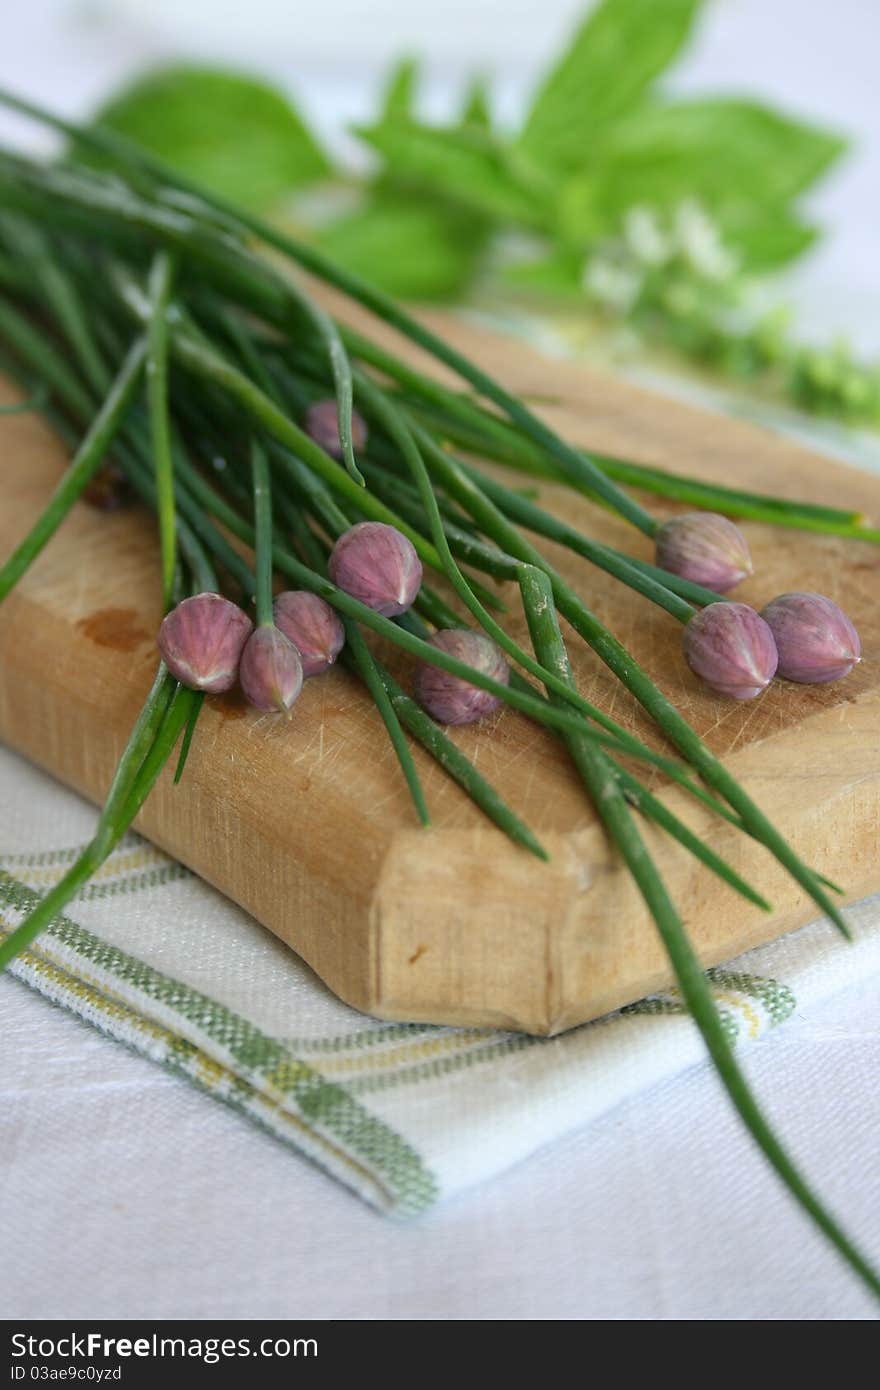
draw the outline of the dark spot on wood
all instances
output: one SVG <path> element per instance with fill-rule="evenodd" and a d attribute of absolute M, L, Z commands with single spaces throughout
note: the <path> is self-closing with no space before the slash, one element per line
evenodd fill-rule
<path fill-rule="evenodd" d="M 136 610 L 130 608 L 110 607 L 97 611 L 88 617 L 78 621 L 77 628 L 84 636 L 98 645 L 123 652 L 131 652 L 146 642 L 153 642 L 155 637 L 142 626 Z"/>
<path fill-rule="evenodd" d="M 414 965 L 417 961 L 428 949 L 426 945 L 419 945 L 414 953 L 409 959 L 409 964 Z"/>
<path fill-rule="evenodd" d="M 86 488 L 82 498 L 94 508 L 103 512 L 114 512 L 132 506 L 135 499 L 131 488 L 118 465 L 108 464 L 101 468 Z"/>
<path fill-rule="evenodd" d="M 212 703 L 223 721 L 230 721 L 242 719 L 247 715 L 249 707 L 242 693 L 238 690 L 234 690 L 212 699 Z"/>

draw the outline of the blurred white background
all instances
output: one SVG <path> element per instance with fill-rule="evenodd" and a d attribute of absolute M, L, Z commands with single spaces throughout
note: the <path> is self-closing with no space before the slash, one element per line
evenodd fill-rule
<path fill-rule="evenodd" d="M 291 88 L 314 126 L 336 150 L 358 158 L 355 144 L 344 136 L 346 124 L 370 115 L 379 78 L 392 59 L 408 52 L 424 56 L 428 68 L 427 111 L 442 112 L 466 74 L 476 68 L 493 75 L 499 113 L 514 124 L 535 79 L 589 5 L 589 0 L 368 0 L 80 0 L 31 0 L 5 6 L 0 62 L 0 81 L 73 115 L 83 116 L 117 83 L 144 66 L 181 54 L 233 62 L 272 74 Z M 691 51 L 676 72 L 673 85 L 679 91 L 749 92 L 836 127 L 854 137 L 854 151 L 810 201 L 810 210 L 831 233 L 795 272 L 792 294 L 798 301 L 801 330 L 818 339 L 843 331 L 869 353 L 880 353 L 880 286 L 876 253 L 880 179 L 880 109 L 876 71 L 880 40 L 880 2 L 863 0 L 710 0 Z M 0 121 L 0 135 L 23 130 L 6 115 Z M 31 126 L 26 135 L 32 143 L 40 138 Z"/>

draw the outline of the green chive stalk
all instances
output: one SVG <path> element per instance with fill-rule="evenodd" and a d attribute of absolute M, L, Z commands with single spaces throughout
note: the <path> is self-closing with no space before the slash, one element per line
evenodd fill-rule
<path fill-rule="evenodd" d="M 119 430 L 141 376 L 146 358 L 146 340 L 141 336 L 132 345 L 110 391 L 81 444 L 71 464 L 59 483 L 50 502 L 29 532 L 0 570 L 0 603 L 5 598 L 52 536 L 103 463 L 107 449 Z"/>
<path fill-rule="evenodd" d="M 719 1077 L 745 1126 L 793 1196 L 863 1281 L 876 1295 L 880 1296 L 880 1277 L 816 1196 L 773 1133 L 739 1069 L 699 961 L 674 906 L 633 819 L 622 786 L 604 752 L 576 736 L 565 735 L 574 761 L 589 791 L 595 809 L 627 865 L 650 912 L 671 962 L 684 1000 L 704 1040 Z M 551 580 L 542 570 L 523 566 L 520 582 L 530 631 L 538 659 L 573 678 L 565 647 L 556 618 Z"/>
<path fill-rule="evenodd" d="M 816 874 L 806 866 L 726 768 L 714 756 L 692 728 L 617 639 L 599 621 L 576 594 L 521 535 L 449 455 L 439 448 L 422 430 L 417 433 L 445 489 L 480 523 L 482 529 L 509 553 L 545 571 L 551 577 L 556 608 L 637 699 L 703 780 L 721 794 L 739 815 L 749 832 L 762 841 L 846 938 L 850 932 L 840 912 L 824 890 Z"/>
<path fill-rule="evenodd" d="M 480 407 L 472 398 L 453 392 L 351 330 L 345 336 L 353 355 L 393 378 L 404 390 L 403 403 L 437 436 L 480 457 L 491 459 L 552 483 L 570 485 L 592 500 L 606 501 L 589 483 L 573 481 L 535 442 L 515 432 L 510 423 Z M 636 464 L 593 453 L 589 457 L 608 477 L 654 495 L 682 501 L 702 509 L 719 510 L 745 519 L 877 543 L 880 531 L 866 526 L 859 512 L 725 487 L 643 464 Z"/>
<path fill-rule="evenodd" d="M 274 627 L 273 605 L 273 560 L 272 553 L 274 537 L 272 514 L 271 487 L 268 459 L 262 444 L 255 439 L 251 448 L 253 491 L 254 533 L 256 584 L 255 590 L 257 623 L 261 626 Z"/>
<path fill-rule="evenodd" d="M 168 353 L 167 312 L 174 271 L 174 260 L 165 252 L 158 252 L 151 268 L 148 289 L 151 311 L 148 333 L 148 354 L 146 366 L 147 387 L 156 483 L 164 606 L 167 610 L 172 606 L 176 552 L 176 512 L 174 494 L 174 476 L 168 396 Z"/>
<path fill-rule="evenodd" d="M 181 729 L 190 715 L 197 693 L 179 688 L 161 664 L 157 675 L 123 752 L 93 839 L 60 881 L 45 896 L 21 925 L 0 942 L 0 970 L 31 943 L 56 918 L 107 858 L 132 823 L 159 775 Z"/>
<path fill-rule="evenodd" d="M 49 393 L 45 385 L 41 384 L 31 394 L 16 402 L 0 406 L 0 417 L 9 416 L 26 413 L 38 413 L 42 411 L 48 402 Z"/>
<path fill-rule="evenodd" d="M 20 263 L 26 261 L 43 302 L 56 319 L 62 334 L 81 363 L 90 388 L 99 396 L 104 396 L 110 384 L 110 376 L 95 342 L 78 292 L 72 279 L 61 266 L 46 235 L 38 228 L 24 219 L 5 214 L 0 216 L 0 229 L 15 248 Z"/>
<path fill-rule="evenodd" d="M 0 102 L 51 125 L 116 159 L 125 168 L 148 174 L 191 195 L 228 217 L 233 225 L 250 232 L 326 282 L 355 299 L 470 383 L 479 393 L 499 406 L 507 416 L 557 461 L 571 480 L 585 483 L 632 524 L 651 537 L 658 525 L 648 512 L 603 475 L 587 455 L 578 453 L 547 428 L 527 407 L 492 378 L 372 286 L 334 264 L 315 248 L 299 242 L 188 180 L 135 145 L 97 127 L 82 128 L 72 125 L 9 93 L 0 91 Z"/>

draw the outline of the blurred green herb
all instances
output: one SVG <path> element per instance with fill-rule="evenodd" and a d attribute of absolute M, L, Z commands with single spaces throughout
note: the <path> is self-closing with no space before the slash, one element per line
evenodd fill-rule
<path fill-rule="evenodd" d="M 582 165 L 586 154 L 617 120 L 631 112 L 646 95 L 651 85 L 683 48 L 702 0 L 607 0 L 592 11 L 577 30 L 567 51 L 542 83 L 525 121 L 520 143 L 532 156 L 563 170 L 578 170 Z"/>
<path fill-rule="evenodd" d="M 504 131 L 494 122 L 486 80 L 475 76 L 447 124 L 420 119 L 420 65 L 411 57 L 395 63 L 381 93 L 376 118 L 354 129 L 375 161 L 366 179 L 333 167 L 284 95 L 250 78 L 199 68 L 174 68 L 140 79 L 99 112 L 101 122 L 139 141 L 186 174 L 258 211 L 290 212 L 290 194 L 317 185 L 344 184 L 348 202 L 313 197 L 295 210 L 331 257 L 395 295 L 422 300 L 458 300 L 479 284 L 585 316 L 624 324 L 645 343 L 662 345 L 708 367 L 786 397 L 808 410 L 865 422 L 880 423 L 880 366 L 862 366 L 845 347 L 807 348 L 791 337 L 782 310 L 766 313 L 766 276 L 792 263 L 820 234 L 803 216 L 797 202 L 846 150 L 844 138 L 755 101 L 710 96 L 674 101 L 661 83 L 692 35 L 706 0 L 600 0 L 537 89 L 520 131 Z"/>
<path fill-rule="evenodd" d="M 223 196 L 241 201 L 257 211 L 275 210 L 291 192 L 330 174 L 331 165 L 288 98 L 263 81 L 243 74 L 192 66 L 176 66 L 146 74 L 113 98 L 96 113 L 96 120 L 164 159 L 185 175 L 198 179 Z M 99 156 L 90 150 L 89 159 L 99 162 Z"/>

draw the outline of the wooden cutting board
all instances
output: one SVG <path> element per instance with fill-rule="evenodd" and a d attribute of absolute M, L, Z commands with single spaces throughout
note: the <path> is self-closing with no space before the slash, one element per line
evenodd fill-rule
<path fill-rule="evenodd" d="M 354 678 L 338 670 L 307 684 L 290 723 L 249 710 L 235 694 L 206 702 L 182 784 L 174 789 L 167 768 L 137 824 L 143 834 L 230 896 L 302 955 L 327 984 L 353 1006 L 383 1018 L 510 1027 L 550 1035 L 670 984 L 670 972 L 650 918 L 608 843 L 558 742 L 512 711 L 453 736 L 540 836 L 552 857 L 548 865 L 510 844 L 418 748 L 415 753 L 434 818 L 431 830 L 418 827 L 380 720 Z M 777 683 L 757 701 L 740 706 L 708 694 L 683 665 L 678 623 L 596 570 L 550 545 L 548 552 L 603 620 L 625 642 L 810 863 L 845 886 L 850 899 L 880 887 L 880 548 L 747 524 L 757 573 L 737 594 L 758 607 L 780 591 L 812 588 L 839 601 L 860 628 L 866 658 L 846 682 L 820 688 Z M 105 516 L 81 504 L 0 611 L 0 738 L 67 784 L 99 802 L 156 666 L 155 634 L 161 617 L 156 544 L 150 522 L 138 511 Z M 880 482 L 744 424 L 705 414 L 437 316 L 435 324 L 515 390 L 560 402 L 543 412 L 568 438 L 601 451 L 751 488 L 880 513 Z M 750 906 L 650 827 L 645 832 L 707 966 L 810 920 L 816 909 L 764 850 L 668 787 L 663 799 L 773 900 L 772 916 Z M 6 554 L 42 508 L 65 463 L 64 451 L 35 416 L 0 419 L 3 484 L 0 554 Z M 593 655 L 572 642 L 581 690 L 624 723 L 652 739 L 649 722 Z M 649 543 L 615 519 L 549 486 L 541 499 L 596 536 L 648 558 Z"/>

